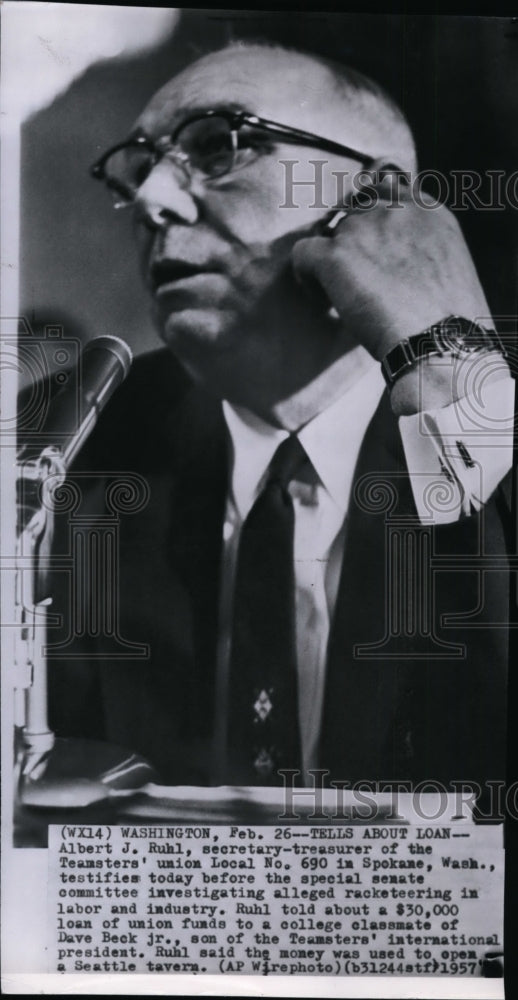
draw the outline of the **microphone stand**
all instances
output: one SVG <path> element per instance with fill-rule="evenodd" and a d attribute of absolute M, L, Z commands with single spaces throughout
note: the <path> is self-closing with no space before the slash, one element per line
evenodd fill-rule
<path fill-rule="evenodd" d="M 18 740 L 17 757 L 22 779 L 36 780 L 45 771 L 45 762 L 55 743 L 55 737 L 48 725 L 46 661 L 43 652 L 46 642 L 47 609 L 51 602 L 48 584 L 48 560 L 54 533 L 54 512 L 49 486 L 60 487 L 65 480 L 64 464 L 57 449 L 48 448 L 43 450 L 38 459 L 17 466 L 18 485 L 22 493 L 19 505 L 21 523 L 17 541 L 16 562 L 16 614 L 15 659 L 17 686 L 16 690 L 17 704 L 15 717 L 18 722 L 23 721 Z"/>
<path fill-rule="evenodd" d="M 52 602 L 50 571 L 55 518 L 55 495 L 66 479 L 66 461 L 60 448 L 52 446 L 43 449 L 37 458 L 17 464 L 19 526 L 16 556 L 15 681 L 15 759 L 18 807 L 34 807 L 52 810 L 63 808 L 84 808 L 109 798 L 113 791 L 130 793 L 157 778 L 152 769 L 141 757 L 100 741 L 56 738 L 48 724 L 46 642 L 47 611 Z"/>

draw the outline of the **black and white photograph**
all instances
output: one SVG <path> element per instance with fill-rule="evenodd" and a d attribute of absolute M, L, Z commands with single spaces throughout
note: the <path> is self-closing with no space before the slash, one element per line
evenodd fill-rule
<path fill-rule="evenodd" d="M 506 16 L 266 11 L 7 1 L 2 8 L 2 696 L 3 990 L 5 994 L 450 997 L 502 999 L 511 995 L 504 960 L 518 801 L 508 750 L 512 711 L 517 556 L 514 439 L 516 349 L 518 19 Z"/>

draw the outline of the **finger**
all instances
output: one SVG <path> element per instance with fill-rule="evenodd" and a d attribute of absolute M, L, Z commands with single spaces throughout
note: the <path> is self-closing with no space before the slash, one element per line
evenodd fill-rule
<path fill-rule="evenodd" d="M 299 280 L 309 275 L 315 276 L 322 259 L 329 247 L 329 242 L 325 237 L 314 236 L 297 241 L 293 248 L 292 255 L 293 268 L 296 276 Z"/>
<path fill-rule="evenodd" d="M 326 251 L 329 255 L 329 238 L 315 236 L 297 241 L 292 252 L 292 266 L 295 279 L 313 306 L 325 312 L 329 312 L 330 302 L 322 284 L 321 277 L 322 262 L 325 257 Z"/>
<path fill-rule="evenodd" d="M 338 227 L 354 212 L 374 207 L 381 200 L 392 200 L 396 197 L 401 189 L 409 193 L 411 178 L 410 173 L 401 169 L 397 164 L 385 157 L 375 159 L 369 169 L 362 170 L 358 176 L 360 188 L 341 204 L 336 207 L 324 221 L 319 224 L 319 230 L 323 236 L 333 236 Z"/>
<path fill-rule="evenodd" d="M 321 227 L 322 236 L 333 236 L 339 224 L 347 218 L 351 210 L 343 208 L 345 209 L 339 209 L 332 213 L 332 215 L 325 220 Z"/>

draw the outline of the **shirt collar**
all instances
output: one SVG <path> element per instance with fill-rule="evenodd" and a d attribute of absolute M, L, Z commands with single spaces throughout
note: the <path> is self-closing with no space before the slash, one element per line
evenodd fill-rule
<path fill-rule="evenodd" d="M 384 381 L 379 365 L 374 364 L 339 398 L 305 425 L 297 434 L 324 487 L 345 515 L 347 509 L 352 478 L 364 434 L 380 400 L 384 387 Z M 241 519 L 246 516 L 257 494 L 260 483 L 279 444 L 289 436 L 289 432 L 271 425 L 246 409 L 234 406 L 224 399 L 223 410 L 232 443 L 233 455 L 231 481 L 233 498 Z"/>
<path fill-rule="evenodd" d="M 259 484 L 279 444 L 289 436 L 288 432 L 270 425 L 253 413 L 241 407 L 237 407 L 224 400 L 223 411 L 230 435 L 232 444 L 231 484 L 233 498 L 241 519 L 244 519 L 251 507 L 257 493 Z"/>

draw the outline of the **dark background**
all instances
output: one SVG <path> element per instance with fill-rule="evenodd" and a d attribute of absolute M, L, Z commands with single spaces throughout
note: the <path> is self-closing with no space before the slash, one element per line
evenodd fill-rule
<path fill-rule="evenodd" d="M 114 213 L 101 186 L 88 178 L 88 165 L 109 145 L 124 135 L 153 92 L 192 59 L 235 38 L 265 38 L 326 55 L 348 63 L 380 80 L 402 107 L 416 134 L 421 170 L 505 170 L 508 175 L 518 166 L 518 20 L 505 17 L 185 10 L 175 32 L 160 48 L 143 56 L 111 60 L 92 66 L 60 97 L 24 125 L 22 144 L 22 211 L 21 312 L 36 333 L 48 323 L 63 323 L 65 336 L 89 337 L 107 333 L 125 337 L 137 354 L 159 344 L 148 319 L 146 298 L 140 286 L 128 212 Z M 518 209 L 504 211 L 467 211 L 459 214 L 494 314 L 516 314 L 516 241 Z"/>

